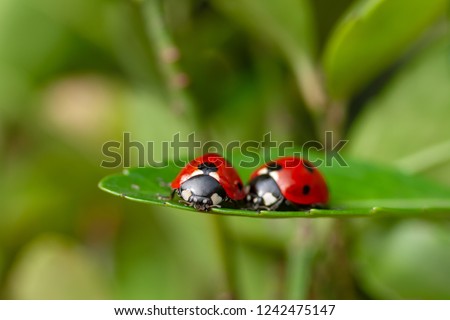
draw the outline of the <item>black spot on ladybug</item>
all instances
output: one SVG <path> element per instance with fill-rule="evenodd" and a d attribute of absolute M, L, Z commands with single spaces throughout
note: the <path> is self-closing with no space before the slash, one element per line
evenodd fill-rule
<path fill-rule="evenodd" d="M 307 195 L 310 191 L 310 186 L 308 185 L 304 185 L 303 188 L 303 195 Z"/>
<path fill-rule="evenodd" d="M 282 166 L 281 165 L 277 163 L 272 161 L 272 162 L 267 163 L 267 169 L 270 171 L 278 171 L 282 169 Z"/>
<path fill-rule="evenodd" d="M 303 161 L 302 163 L 305 169 L 311 173 L 313 173 L 314 170 L 313 167 L 314 169 L 313 165 L 306 161 Z"/>
<path fill-rule="evenodd" d="M 204 162 L 198 165 L 198 169 L 202 171 L 206 174 L 208 174 L 212 172 L 217 172 L 218 170 L 217 166 L 213 163 L 211 162 Z"/>
<path fill-rule="evenodd" d="M 239 190 L 242 190 L 243 189 L 243 185 L 242 182 L 238 181 L 240 182 L 237 182 L 237 186 Z"/>

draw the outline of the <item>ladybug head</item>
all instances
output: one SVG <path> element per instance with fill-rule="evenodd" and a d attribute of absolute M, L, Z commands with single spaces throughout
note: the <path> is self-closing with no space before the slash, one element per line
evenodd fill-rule
<path fill-rule="evenodd" d="M 255 210 L 274 210 L 283 202 L 284 198 L 275 180 L 268 174 L 264 174 L 256 177 L 251 180 L 249 184 L 249 189 L 246 199 L 247 205 L 250 209 Z"/>
<path fill-rule="evenodd" d="M 197 175 L 190 178 L 181 184 L 179 189 L 177 190 L 178 194 L 182 199 L 182 201 L 200 211 L 209 211 L 213 207 L 218 207 L 227 197 L 225 190 L 223 188 L 218 181 L 209 175 Z"/>

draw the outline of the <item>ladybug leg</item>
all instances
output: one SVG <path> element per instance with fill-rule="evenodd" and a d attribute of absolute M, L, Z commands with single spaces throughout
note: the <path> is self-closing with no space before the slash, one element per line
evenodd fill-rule
<path fill-rule="evenodd" d="M 273 210 L 269 207 L 263 206 L 259 206 L 257 210 L 258 214 L 259 213 L 262 211 L 269 211 Z"/>
<path fill-rule="evenodd" d="M 179 199 L 178 202 L 187 206 L 193 207 L 194 205 L 194 203 L 193 202 L 189 202 L 183 199 Z"/>
<path fill-rule="evenodd" d="M 311 208 L 318 209 L 328 209 L 329 207 L 325 204 L 320 203 L 316 203 L 316 204 L 311 205 Z"/>
<path fill-rule="evenodd" d="M 236 200 L 234 200 L 228 197 L 225 197 L 222 202 L 222 204 L 225 206 L 220 205 L 219 204 L 217 208 L 223 208 L 240 209 L 245 209 L 244 204 L 243 205 L 242 201 Z"/>
<path fill-rule="evenodd" d="M 308 211 L 313 208 L 317 208 L 315 204 L 309 205 L 305 205 L 295 204 L 287 200 L 286 200 L 284 204 L 283 210 L 288 211 Z"/>
<path fill-rule="evenodd" d="M 221 206 L 219 205 L 212 205 L 200 206 L 194 202 L 190 202 L 183 200 L 185 199 L 180 199 L 179 202 L 187 206 L 192 207 L 198 211 L 201 211 L 206 212 L 213 208 L 221 208 Z"/>
<path fill-rule="evenodd" d="M 283 202 L 284 201 L 284 197 L 281 197 L 279 200 L 266 209 L 266 210 L 271 211 L 276 211 L 280 206 Z"/>

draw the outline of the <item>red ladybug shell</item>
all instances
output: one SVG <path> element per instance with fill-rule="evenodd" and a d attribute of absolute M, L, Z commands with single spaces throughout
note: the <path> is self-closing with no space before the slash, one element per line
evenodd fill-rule
<path fill-rule="evenodd" d="M 237 172 L 228 161 L 218 154 L 212 153 L 208 153 L 192 160 L 184 167 L 170 185 L 174 189 L 179 189 L 181 184 L 193 176 L 195 171 L 199 170 L 198 167 L 203 163 L 213 163 L 218 168 L 217 172 L 217 176 L 213 176 L 221 185 L 224 189 L 228 197 L 233 200 L 241 200 L 245 197 L 245 193 L 242 181 Z"/>
<path fill-rule="evenodd" d="M 252 179 L 262 174 L 268 174 L 268 166 L 278 168 L 274 170 L 269 170 L 270 174 L 277 183 L 283 196 L 292 203 L 302 205 L 325 204 L 327 203 L 329 198 L 327 186 L 323 177 L 317 169 L 309 161 L 296 157 L 289 156 L 280 158 L 275 161 L 265 164 L 256 170 L 251 176 Z"/>

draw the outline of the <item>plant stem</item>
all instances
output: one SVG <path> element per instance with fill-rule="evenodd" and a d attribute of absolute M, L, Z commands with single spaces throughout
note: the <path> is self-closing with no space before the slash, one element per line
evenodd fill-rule
<path fill-rule="evenodd" d="M 226 298 L 233 299 L 238 299 L 238 286 L 236 274 L 235 270 L 234 257 L 234 252 L 232 243 L 232 239 L 230 239 L 225 220 L 225 218 L 220 216 L 211 216 L 212 221 L 216 231 L 217 239 L 218 243 L 218 247 L 224 269 L 225 280 L 227 287 Z"/>
<path fill-rule="evenodd" d="M 320 117 L 324 114 L 327 98 L 321 76 L 311 60 L 303 56 L 291 58 L 291 62 L 297 82 L 299 90 L 303 97 L 307 108 L 314 117 Z"/>
<path fill-rule="evenodd" d="M 304 56 L 297 56 L 299 55 L 289 57 L 297 83 L 298 89 L 304 101 L 306 108 L 314 122 L 314 126 L 316 130 L 316 134 L 318 138 L 323 137 L 323 120 L 326 109 L 326 104 L 327 98 L 322 80 L 318 71 L 311 60 Z"/>
<path fill-rule="evenodd" d="M 189 78 L 187 74 L 182 71 L 178 64 L 181 55 L 177 47 L 172 40 L 169 32 L 162 18 L 163 14 L 160 6 L 157 0 L 142 0 L 142 6 L 143 14 L 146 24 L 146 29 L 150 44 L 155 50 L 158 61 L 158 65 L 169 96 L 170 105 L 175 114 L 184 115 L 194 115 L 193 104 L 186 90 L 189 83 Z"/>
<path fill-rule="evenodd" d="M 341 101 L 333 101 L 328 97 L 323 79 L 319 69 L 310 59 L 302 56 L 293 56 L 290 60 L 296 77 L 299 90 L 304 99 L 305 105 L 311 116 L 314 122 L 317 138 L 323 141 L 324 131 L 332 131 L 335 137 L 340 140 L 343 136 L 343 131 L 346 118 L 346 103 Z"/>
<path fill-rule="evenodd" d="M 310 286 L 311 275 L 313 267 L 313 259 L 316 251 L 315 238 L 314 232 L 312 232 L 312 221 L 308 219 L 297 222 L 297 228 L 293 238 L 287 249 L 288 255 L 286 277 L 286 299 L 307 299 Z"/>
<path fill-rule="evenodd" d="M 322 129 L 323 132 L 328 131 L 332 131 L 334 138 L 338 140 L 342 139 L 344 135 L 343 136 L 344 127 L 347 115 L 346 104 L 340 101 L 332 101 L 328 103 Z"/>

